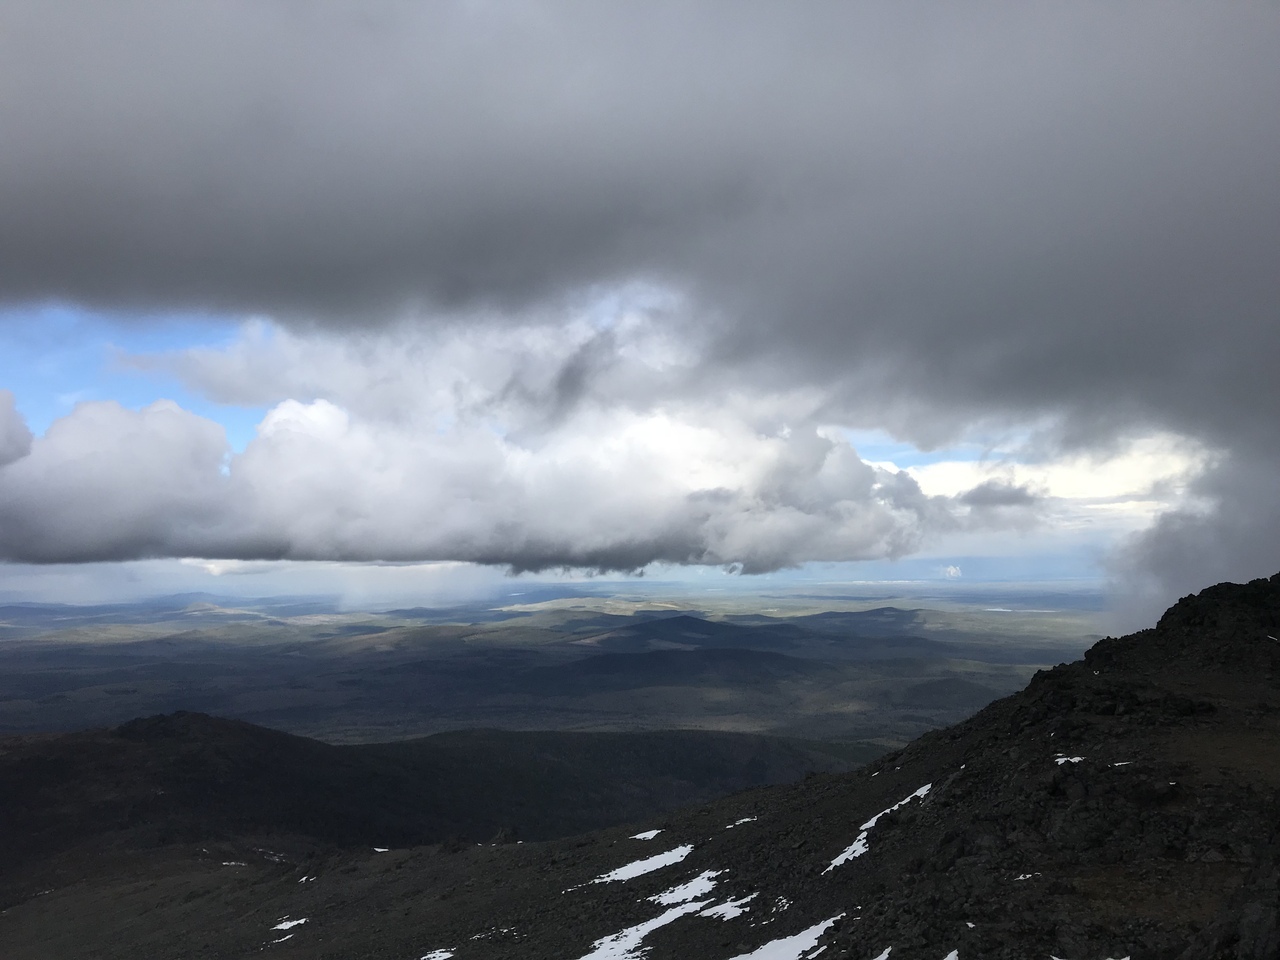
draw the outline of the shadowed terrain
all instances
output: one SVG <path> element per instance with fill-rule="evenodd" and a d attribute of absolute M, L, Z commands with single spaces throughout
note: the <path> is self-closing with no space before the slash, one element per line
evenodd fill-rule
<path fill-rule="evenodd" d="M 744 615 L 742 601 L 695 605 L 573 596 L 508 607 L 344 613 L 313 600 L 259 602 L 250 610 L 188 597 L 147 605 L 90 607 L 13 605 L 0 612 L 0 732 L 21 733 L 112 726 L 136 717 L 186 710 L 231 717 L 332 742 L 388 741 L 459 729 L 614 731 L 701 729 L 900 745 L 919 733 L 960 720 L 982 705 L 1023 686 L 1037 668 L 1077 657 L 1090 640 L 1087 611 L 1073 610 L 1074 595 L 1028 599 L 1031 603 L 1056 603 L 1058 610 L 990 613 L 972 605 L 933 609 L 881 605 L 863 609 L 821 610 L 822 605 L 866 607 L 867 603 L 836 598 L 772 600 L 784 609 Z"/>
<path fill-rule="evenodd" d="M 747 791 L 700 807 L 647 815 L 628 825 L 546 843 L 406 845 L 380 853 L 357 841 L 319 840 L 323 830 L 298 818 L 286 837 L 234 833 L 236 802 L 200 805 L 209 780 L 192 777 L 196 790 L 167 801 L 207 832 L 211 809 L 222 835 L 210 841 L 103 834 L 11 873 L 0 933 L 8 957 L 90 956 L 231 958 L 266 952 L 283 958 L 617 958 L 737 960 L 895 957 L 1087 958 L 1131 956 L 1134 960 L 1269 960 L 1280 952 L 1280 605 L 1280 574 L 1244 585 L 1223 584 L 1177 603 L 1154 629 L 1098 643 L 1079 661 L 1038 672 L 1026 689 L 849 773 L 813 776 L 795 784 Z M 227 739 L 263 736 L 285 776 L 291 760 L 337 749 L 202 717 L 145 719 L 105 734 L 24 740 L 13 754 L 37 770 L 74 742 L 84 764 L 102 764 L 108 739 L 118 751 L 165 757 L 152 782 L 170 782 L 183 765 L 155 745 L 188 742 L 222 791 L 253 784 L 252 765 L 223 757 Z M 83 824 L 98 796 L 69 797 L 51 823 Z M 373 789 L 350 809 L 379 810 L 389 798 Z"/>
<path fill-rule="evenodd" d="M 466 731 L 392 743 L 338 746 L 193 712 L 137 719 L 111 730 L 0 739 L 0 862 L 5 880 L 18 868 L 76 846 L 157 847 L 172 843 L 222 840 L 248 835 L 306 837 L 320 844 L 405 846 L 445 842 L 554 838 L 610 825 L 760 785 L 796 780 L 812 771 L 846 771 L 884 752 L 874 745 L 836 745 L 718 732 L 676 731 L 625 734 L 540 732 Z"/>

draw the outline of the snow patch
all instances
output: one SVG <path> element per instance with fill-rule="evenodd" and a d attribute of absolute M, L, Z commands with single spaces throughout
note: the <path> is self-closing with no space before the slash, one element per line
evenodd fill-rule
<path fill-rule="evenodd" d="M 647 935 L 655 930 L 672 922 L 682 916 L 699 911 L 711 901 L 704 900 L 690 902 L 673 907 L 657 917 L 598 940 L 594 942 L 592 951 L 580 960 L 639 960 L 643 955 L 642 941 Z"/>
<path fill-rule="evenodd" d="M 758 818 L 754 816 L 750 816 L 738 820 L 730 824 L 725 826 L 725 829 L 730 829 L 747 823 L 756 821 Z"/>
<path fill-rule="evenodd" d="M 1060 766 L 1066 763 L 1078 763 L 1083 761 L 1084 757 L 1080 756 L 1070 757 L 1064 756 L 1055 757 L 1055 763 Z"/>
<path fill-rule="evenodd" d="M 695 848 L 690 843 L 663 853 L 632 862 L 593 879 L 590 883 L 603 883 L 628 880 L 682 861 Z"/>
<path fill-rule="evenodd" d="M 647 899 L 653 902 L 666 906 L 686 902 L 711 892 L 716 884 L 715 878 L 724 871 L 709 870 L 690 880 Z"/>
<path fill-rule="evenodd" d="M 804 955 L 817 946 L 818 941 L 827 930 L 845 915 L 843 913 L 819 923 L 797 934 L 767 943 L 747 954 L 739 955 L 732 960 L 808 960 Z"/>
<path fill-rule="evenodd" d="M 629 839 L 646 841 L 651 840 L 660 834 L 663 830 L 657 829 L 642 832 L 630 837 Z"/>
<path fill-rule="evenodd" d="M 757 897 L 759 893 L 752 893 L 740 899 L 728 901 L 722 904 L 715 905 L 702 911 L 698 916 L 707 917 L 715 917 L 725 920 L 731 920 L 747 912 L 749 908 L 743 906 Z"/>
<path fill-rule="evenodd" d="M 308 918 L 303 918 L 296 920 L 288 920 L 287 917 L 283 919 L 270 929 L 275 930 L 287 930 L 308 922 Z"/>
<path fill-rule="evenodd" d="M 879 813 L 861 825 L 859 834 L 855 841 L 833 860 L 823 872 L 824 874 L 850 860 L 864 855 L 869 849 L 867 841 L 870 831 L 876 824 L 881 817 L 898 809 L 913 799 L 922 798 L 930 791 L 932 784 L 929 783 L 918 789 L 910 795 L 897 803 Z"/>
<path fill-rule="evenodd" d="M 444 949 L 437 949 L 421 957 L 420 960 L 448 960 L 455 955 L 452 951 Z"/>

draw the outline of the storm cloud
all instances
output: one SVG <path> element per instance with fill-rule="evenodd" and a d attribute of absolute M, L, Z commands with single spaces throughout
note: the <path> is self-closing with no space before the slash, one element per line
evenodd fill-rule
<path fill-rule="evenodd" d="M 19 459 L 29 453 L 33 437 L 24 420 L 16 409 L 13 394 L 7 390 L 0 390 L 0 467 Z"/>
<path fill-rule="evenodd" d="M 925 449 L 995 428 L 1027 430 L 1045 449 L 1105 451 L 1131 438 L 1167 431 L 1221 452 L 1198 483 L 1196 505 L 1167 515 L 1123 552 L 1123 565 L 1173 591 L 1190 579 L 1274 573 L 1266 543 L 1280 542 L 1280 493 L 1263 481 L 1280 458 L 1280 391 L 1272 364 L 1280 352 L 1280 129 L 1273 103 L 1280 81 L 1280 12 L 1273 5 L 1123 4 L 436 3 L 202 3 L 78 5 L 6 3 L 0 41 L 0 121 L 7 133 L 0 176 L 0 297 L 12 304 L 58 300 L 126 314 L 205 310 L 237 317 L 262 313 L 293 329 L 359 338 L 397 324 L 467 327 L 480 344 L 632 283 L 670 293 L 670 306 L 653 314 L 673 361 L 626 367 L 607 337 L 553 338 L 555 358 L 513 369 L 490 397 L 536 410 L 509 439 L 533 447 L 574 425 L 590 434 L 589 411 L 685 411 L 688 422 L 711 424 L 718 396 L 805 397 L 804 416 L 773 415 L 807 435 L 824 424 L 882 428 Z M 768 567 L 797 560 L 915 550 L 935 508 L 852 467 L 839 475 L 858 495 L 808 497 L 787 476 L 819 477 L 830 467 L 794 466 L 795 451 L 735 493 L 614 504 L 594 488 L 568 487 L 635 520 L 575 525 L 571 509 L 534 531 L 519 510 L 551 511 L 522 481 L 474 488 L 511 506 L 507 519 L 489 505 L 487 534 L 440 535 L 435 553 L 516 565 L 643 566 L 644 558 Z M 779 530 L 748 503 L 877 505 L 871 514 Z M 260 555 L 287 554 L 299 540 L 240 503 L 246 526 L 265 538 Z M 1017 491 L 986 488 L 941 512 L 995 513 L 1019 505 Z M 338 405 L 358 422 L 393 386 Z M 160 544 L 145 524 L 112 543 Z M 289 396 L 308 404 L 337 388 L 317 384 Z M 217 394 L 212 361 L 188 372 Z M 910 517 L 882 535 L 877 516 Z M 744 413 L 735 423 L 757 429 L 768 416 Z M 301 554 L 342 553 L 335 541 Z M 248 450 L 227 481 L 252 467 Z"/>

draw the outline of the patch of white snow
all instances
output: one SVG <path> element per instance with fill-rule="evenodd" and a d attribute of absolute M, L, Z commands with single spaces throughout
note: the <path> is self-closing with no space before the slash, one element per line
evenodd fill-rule
<path fill-rule="evenodd" d="M 420 958 L 420 960 L 448 960 L 455 955 L 451 950 L 441 949 L 436 949 Z"/>
<path fill-rule="evenodd" d="M 653 839 L 663 831 L 659 829 L 655 829 L 653 830 L 645 831 L 630 837 L 630 839 L 647 841 Z"/>
<path fill-rule="evenodd" d="M 836 857 L 823 872 L 824 874 L 850 860 L 861 856 L 869 850 L 867 840 L 870 831 L 876 824 L 880 818 L 898 809 L 913 799 L 922 798 L 931 790 L 931 782 L 918 789 L 910 795 L 892 806 L 882 811 L 861 825 L 859 834 L 853 843 Z"/>
<path fill-rule="evenodd" d="M 672 850 L 630 863 L 593 879 L 591 883 L 603 883 L 628 880 L 682 861 L 695 848 L 690 844 L 677 847 Z"/>
<path fill-rule="evenodd" d="M 1060 766 L 1066 763 L 1079 763 L 1085 758 L 1081 756 L 1070 757 L 1064 756 L 1055 757 L 1055 763 Z"/>
<path fill-rule="evenodd" d="M 743 906 L 757 897 L 759 893 L 753 893 L 739 899 L 728 901 L 722 904 L 715 905 L 700 912 L 698 916 L 709 917 L 717 917 L 724 920 L 731 920 L 747 912 L 749 908 Z"/>
<path fill-rule="evenodd" d="M 649 898 L 650 901 L 666 906 L 688 901 L 711 892 L 716 884 L 715 878 L 723 871 L 708 870 L 688 881 Z"/>
<path fill-rule="evenodd" d="M 699 911 L 711 901 L 704 900 L 691 902 L 672 907 L 659 916 L 650 920 L 595 941 L 591 952 L 584 956 L 580 960 L 638 960 L 644 953 L 642 946 L 643 939 L 651 932 L 672 922 L 682 916 Z"/>
<path fill-rule="evenodd" d="M 737 956 L 732 960 L 804 960 L 804 955 L 815 947 L 822 935 L 845 914 L 840 914 L 789 937 L 778 939 L 765 944 L 750 953 Z"/>
<path fill-rule="evenodd" d="M 286 917 L 270 929 L 277 930 L 286 930 L 291 928 L 308 922 L 308 918 L 303 918 L 296 920 L 288 920 Z"/>
<path fill-rule="evenodd" d="M 738 820 L 733 823 L 726 825 L 725 829 L 730 829 L 747 823 L 756 821 L 758 818 L 754 816 L 750 816 Z"/>

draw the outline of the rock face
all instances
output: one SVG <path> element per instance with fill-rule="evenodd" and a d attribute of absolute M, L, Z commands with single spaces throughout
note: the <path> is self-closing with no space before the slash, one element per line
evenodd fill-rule
<path fill-rule="evenodd" d="M 1172 960 L 1280 958 L 1280 581 L 1279 576 L 1242 585 L 1219 585 L 1175 604 L 1154 629 L 1098 643 L 1083 660 L 1038 673 L 1025 691 L 995 703 L 956 727 L 930 734 L 852 774 L 814 776 L 797 785 L 749 792 L 693 810 L 557 843 L 361 852 L 327 850 L 268 862 L 245 855 L 243 867 L 221 867 L 191 851 L 169 851 L 166 893 L 146 892 L 151 860 L 14 905 L 0 921 L 0 939 L 12 957 L 59 956 L 52 921 L 109 902 L 116 919 L 98 922 L 96 957 L 238 957 L 264 950 L 288 957 L 501 958 L 580 960 L 727 960 L 1025 958 Z M 305 917 L 307 924 L 272 929 Z"/>

